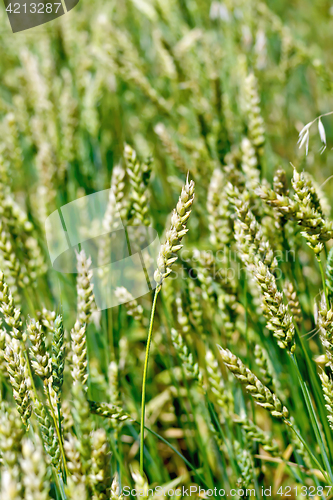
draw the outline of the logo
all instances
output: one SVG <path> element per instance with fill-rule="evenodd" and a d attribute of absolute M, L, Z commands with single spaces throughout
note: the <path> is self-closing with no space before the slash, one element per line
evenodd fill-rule
<path fill-rule="evenodd" d="M 107 189 L 78 199 L 63 206 L 48 217 L 45 223 L 46 236 L 49 254 L 53 268 L 62 273 L 77 273 L 76 260 L 76 253 L 83 249 L 87 257 L 91 258 L 92 264 L 94 292 L 97 307 L 101 310 L 109 308 L 131 300 L 126 294 L 119 293 L 119 289 L 124 287 L 134 299 L 140 297 L 157 287 L 153 276 L 156 268 L 160 243 L 157 233 L 152 227 L 127 225 L 122 219 L 112 189 Z"/>
<path fill-rule="evenodd" d="M 74 8 L 79 2 L 79 0 L 56 0 L 40 1 L 42 2 L 31 0 L 15 0 L 17 1 L 4 0 L 6 10 L 11 26 L 13 33 L 19 32 L 25 30 L 44 24 L 57 18 L 63 15 Z"/>

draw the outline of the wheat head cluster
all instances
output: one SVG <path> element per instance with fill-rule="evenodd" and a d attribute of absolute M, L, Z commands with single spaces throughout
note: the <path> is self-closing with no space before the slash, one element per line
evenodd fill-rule
<path fill-rule="evenodd" d="M 333 498 L 333 237 L 330 134 L 333 70 L 330 54 L 333 18 L 325 2 L 290 3 L 284 0 L 123 0 L 81 1 L 75 9 L 55 21 L 19 34 L 11 34 L 4 7 L 0 11 L 0 500 L 123 500 L 126 486 L 132 498 L 166 498 L 161 493 L 153 495 L 155 486 L 163 486 L 168 498 L 180 498 L 176 488 L 196 485 L 208 492 L 216 487 L 236 491 L 235 498 L 265 498 L 265 488 L 271 488 L 272 498 Z M 123 225 L 153 227 L 161 237 L 152 291 L 136 299 L 124 285 L 114 290 L 120 306 L 99 311 L 93 285 L 94 259 L 81 248 L 76 248 L 76 273 L 64 274 L 52 268 L 45 236 L 46 217 L 65 204 L 106 189 L 111 189 L 98 250 L 99 273 L 109 263 L 112 243 L 108 235 L 120 213 Z M 308 141 L 317 122 L 319 133 Z M 208 494 L 192 494 L 192 498 L 208 498 Z"/>

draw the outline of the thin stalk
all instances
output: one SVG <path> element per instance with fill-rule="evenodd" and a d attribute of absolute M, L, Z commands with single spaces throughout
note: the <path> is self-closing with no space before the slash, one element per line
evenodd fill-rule
<path fill-rule="evenodd" d="M 145 429 L 152 434 L 157 438 L 160 440 L 176 453 L 184 462 L 194 473 L 198 478 L 201 484 L 207 489 L 209 489 L 209 487 L 204 478 L 198 473 L 196 468 L 175 448 L 172 444 L 160 435 L 151 429 L 147 428 L 149 427 L 144 426 Z M 134 421 L 138 424 L 139 422 Z"/>
<path fill-rule="evenodd" d="M 53 474 L 55 479 L 55 483 L 56 483 L 58 488 L 57 489 L 59 490 L 60 494 L 62 500 L 67 500 L 67 497 L 64 490 L 61 478 L 59 476 L 55 470 L 53 468 Z"/>
<path fill-rule="evenodd" d="M 327 290 L 326 286 L 325 277 L 325 276 L 321 260 L 320 256 L 317 256 L 317 260 L 319 265 L 322 281 L 323 290 L 324 290 L 325 299 L 327 307 L 329 306 Z"/>
<path fill-rule="evenodd" d="M 325 436 L 327 441 L 330 458 L 332 461 L 332 454 L 333 444 L 331 434 L 326 417 L 325 404 L 323 399 L 321 386 L 320 386 L 317 373 L 314 369 L 308 353 L 307 348 L 304 343 L 300 330 L 296 322 L 294 322 L 295 328 L 298 338 L 298 342 L 305 358 L 305 362 L 310 374 L 309 379 L 320 415 L 324 430 Z M 288 272 L 290 281 L 294 284 L 295 289 L 297 288 L 296 284 L 297 280 L 293 274 L 293 266 L 288 266 Z M 322 266 L 320 261 L 319 265 L 321 270 L 321 276 L 325 292 L 327 292 L 325 279 Z M 283 236 L 286 248 L 289 250 L 289 246 L 285 235 L 285 231 L 283 231 Z M 306 288 L 308 282 L 304 281 Z M 299 264 L 298 259 L 297 262 Z"/>
<path fill-rule="evenodd" d="M 57 414 L 58 420 L 59 435 L 62 443 L 62 436 L 61 419 L 61 404 L 59 400 L 57 403 L 57 408 L 58 416 Z"/>
<path fill-rule="evenodd" d="M 171 319 L 167 310 L 166 306 L 165 301 L 162 293 L 161 297 L 161 301 L 164 314 L 166 321 L 167 339 L 169 344 L 169 348 L 167 352 L 168 355 L 166 356 L 165 361 L 167 369 L 169 370 L 172 381 L 172 383 L 177 390 L 177 397 L 187 418 L 186 422 L 190 423 L 191 419 L 188 410 L 187 405 L 184 403 L 180 393 L 180 388 L 178 383 L 174 375 L 173 369 L 173 362 L 170 353 L 170 349 L 172 345 L 170 329 L 171 327 Z M 191 448 L 189 444 L 188 451 L 192 459 L 193 457 L 193 453 Z M 188 440 L 186 433 L 184 438 L 187 444 Z M 178 415 L 177 417 L 179 422 Z"/>
<path fill-rule="evenodd" d="M 323 399 L 322 394 L 322 389 L 319 383 L 318 376 L 314 369 L 308 353 L 297 324 L 295 324 L 295 328 L 298 338 L 299 343 L 305 358 L 307 368 L 308 368 L 310 376 L 309 379 L 314 393 L 314 397 L 319 410 L 320 414 L 321 421 L 323 425 L 326 439 L 328 443 L 328 449 L 331 458 L 332 438 L 331 433 L 326 416 L 325 408 Z"/>
<path fill-rule="evenodd" d="M 63 463 L 64 469 L 64 482 L 66 482 L 66 478 L 68 477 L 68 472 L 66 459 L 62 441 L 57 420 L 53 407 L 50 395 L 48 388 L 45 387 L 45 391 L 48 401 L 52 417 L 56 431 L 57 436 L 59 444 L 60 451 Z"/>
<path fill-rule="evenodd" d="M 197 431 L 197 439 L 198 447 L 202 454 L 204 463 L 203 468 L 206 468 L 206 473 L 209 479 L 210 483 L 210 488 L 214 486 L 213 480 L 210 468 L 206 466 L 208 463 L 207 454 L 205 448 L 202 441 L 199 426 L 196 417 L 196 413 L 193 401 L 190 392 L 189 387 L 184 371 L 183 366 L 181 366 L 184 384 L 186 388 L 188 400 L 190 404 L 190 408 L 193 416 L 193 421 Z"/>
<path fill-rule="evenodd" d="M 141 414 L 140 437 L 140 472 L 142 476 L 143 474 L 144 450 L 144 435 L 145 413 L 146 391 L 146 386 L 148 367 L 150 347 L 152 338 L 152 334 L 154 317 L 156 308 L 157 298 L 161 288 L 159 285 L 155 290 L 152 307 L 149 327 L 146 348 L 146 352 L 144 366 L 142 386 L 142 395 Z"/>
<path fill-rule="evenodd" d="M 198 473 L 196 468 L 181 454 L 170 442 L 154 431 L 144 425 L 144 429 L 156 437 L 169 447 L 172 451 L 178 455 L 191 470 L 195 473 L 199 480 L 202 485 L 207 489 L 209 489 L 209 487 L 202 476 Z M 114 418 L 108 415 L 102 414 L 101 417 L 110 419 Z M 138 420 L 130 419 L 136 424 L 140 425 L 140 429 L 141 429 L 141 422 L 137 421 Z M 95 413 L 91 410 L 90 409 L 91 413 Z M 129 426 L 129 422 L 127 422 L 128 427 Z M 141 434 L 142 436 L 142 434 L 141 430 L 140 430 Z"/>
<path fill-rule="evenodd" d="M 248 321 L 248 308 L 247 291 L 248 285 L 246 273 L 244 273 L 244 313 L 245 331 L 246 345 L 247 355 L 247 359 L 249 363 L 249 367 L 251 371 L 251 367 L 250 344 L 249 340 Z M 253 400 L 251 399 L 252 419 L 254 423 L 256 422 L 255 407 Z"/>
<path fill-rule="evenodd" d="M 308 446 L 306 442 L 298 431 L 292 424 L 291 422 L 286 420 L 285 423 L 290 427 L 297 437 L 301 442 L 309 454 L 313 462 L 318 468 L 323 475 L 327 480 L 329 482 L 327 475 L 327 472 L 324 471 L 321 465 L 318 460 L 312 452 Z"/>
<path fill-rule="evenodd" d="M 320 430 L 319 423 L 312 404 L 310 395 L 307 387 L 301 375 L 296 358 L 293 353 L 290 358 L 292 359 L 296 369 L 298 377 L 306 404 L 312 425 L 319 446 L 321 451 L 322 458 L 325 464 L 327 470 L 327 474 L 329 477 L 333 486 L 333 475 L 328 457 L 326 450 L 325 444 Z"/>
<path fill-rule="evenodd" d="M 233 450 L 231 446 L 230 445 L 230 435 L 229 438 L 229 442 L 225 435 L 218 419 L 213 405 L 210 401 L 208 396 L 206 392 L 205 394 L 205 398 L 208 408 L 209 412 L 211 413 L 211 417 L 214 421 L 218 429 L 218 431 L 226 446 L 229 456 L 230 461 L 232 465 L 234 472 L 238 474 L 239 473 L 236 462 L 235 462 Z"/>

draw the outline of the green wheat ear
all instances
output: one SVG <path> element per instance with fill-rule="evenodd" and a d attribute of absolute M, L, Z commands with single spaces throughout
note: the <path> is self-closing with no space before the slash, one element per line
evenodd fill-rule
<path fill-rule="evenodd" d="M 191 213 L 191 208 L 194 201 L 194 196 L 195 186 L 193 180 L 189 181 L 187 176 L 185 185 L 183 186 L 182 191 L 175 209 L 172 214 L 171 221 L 171 226 L 166 235 L 166 241 L 161 247 L 157 260 L 157 268 L 154 274 L 154 278 L 158 286 L 162 285 L 163 280 L 170 275 L 172 265 L 177 259 L 177 254 L 182 247 L 181 241 L 188 231 L 186 225 Z"/>
<path fill-rule="evenodd" d="M 245 366 L 240 359 L 228 350 L 218 346 L 220 350 L 222 358 L 226 366 L 240 382 L 244 385 L 246 390 L 253 398 L 259 406 L 261 406 L 270 412 L 272 416 L 284 420 L 288 419 L 289 413 L 288 409 L 283 405 L 278 397 L 273 393 Z"/>
<path fill-rule="evenodd" d="M 57 394 L 58 400 L 60 397 L 64 379 L 65 357 L 65 351 L 64 334 L 63 321 L 62 316 L 58 315 L 55 320 L 53 328 L 52 351 L 52 386 Z"/>

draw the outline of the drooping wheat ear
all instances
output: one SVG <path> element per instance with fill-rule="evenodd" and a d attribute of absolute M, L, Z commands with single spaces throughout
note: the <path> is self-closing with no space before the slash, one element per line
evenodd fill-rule
<path fill-rule="evenodd" d="M 259 261 L 255 267 L 254 276 L 261 288 L 262 292 L 262 306 L 263 312 L 267 320 L 267 327 L 272 333 L 277 340 L 279 347 L 286 349 L 289 353 L 293 353 L 296 347 L 294 338 L 295 334 L 295 330 L 292 318 L 288 311 L 288 307 L 284 304 L 282 292 L 278 291 L 275 277 L 269 270 L 266 265 Z"/>
<path fill-rule="evenodd" d="M 256 442 L 262 445 L 263 449 L 269 453 L 273 456 L 280 456 L 281 452 L 277 443 L 269 434 L 263 431 L 249 419 L 244 415 L 240 416 L 236 415 L 233 420 L 240 425 L 245 432 L 248 439 L 254 442 Z"/>
<path fill-rule="evenodd" d="M 284 291 L 288 304 L 289 308 L 292 314 L 295 321 L 298 325 L 301 323 L 302 319 L 302 312 L 299 300 L 298 299 L 296 291 L 294 288 L 294 286 L 291 282 L 287 281 L 286 282 L 284 287 Z"/>
<path fill-rule="evenodd" d="M 7 324 L 10 328 L 12 337 L 18 340 L 25 340 L 25 336 L 22 332 L 22 328 L 21 313 L 20 309 L 16 308 L 12 295 L 8 287 L 4 280 L 4 275 L 0 270 L 0 312 L 2 313 Z"/>
<path fill-rule="evenodd" d="M 209 219 L 210 240 L 213 246 L 218 250 L 222 249 L 232 241 L 232 230 L 231 213 L 227 196 L 225 191 L 226 179 L 223 173 L 220 169 L 215 169 L 212 175 L 208 191 L 207 200 L 207 209 L 209 216 L 208 221 Z"/>
<path fill-rule="evenodd" d="M 235 440 L 234 443 L 234 448 L 235 456 L 241 475 L 238 479 L 236 484 L 238 488 L 250 488 L 253 484 L 253 466 L 252 457 L 249 451 L 241 446 L 239 442 Z"/>
<path fill-rule="evenodd" d="M 34 443 L 29 439 L 24 439 L 22 446 L 22 453 L 21 466 L 23 473 L 23 483 L 25 491 L 25 500 L 49 500 L 49 483 L 47 479 L 47 469 L 43 454 L 43 449 L 38 437 L 37 435 Z"/>
<path fill-rule="evenodd" d="M 128 316 L 131 316 L 143 326 L 147 324 L 143 315 L 143 308 L 132 295 L 125 287 L 117 287 L 114 292 L 116 297 L 119 301 L 119 302 L 124 304 L 126 308 Z"/>
<path fill-rule="evenodd" d="M 242 138 L 241 147 L 242 159 L 241 163 L 242 169 L 245 175 L 245 182 L 246 188 L 250 190 L 254 190 L 258 187 L 260 179 L 260 173 L 258 167 L 258 162 L 256 154 L 256 151 L 251 142 L 247 137 Z"/>
<path fill-rule="evenodd" d="M 94 299 L 92 279 L 93 273 L 90 269 L 91 263 L 91 257 L 87 258 L 84 250 L 80 250 L 82 251 L 76 254 L 77 258 L 77 269 L 78 273 L 77 278 L 77 319 L 81 326 L 85 324 L 88 325 L 90 317 L 92 312 Z"/>
<path fill-rule="evenodd" d="M 188 317 L 184 310 L 183 306 L 183 302 L 181 297 L 178 293 L 176 298 L 177 320 L 180 327 L 180 330 L 184 336 L 190 329 L 190 325 Z"/>
<path fill-rule="evenodd" d="M 63 382 L 63 376 L 65 364 L 65 353 L 64 332 L 62 316 L 58 315 L 54 322 L 53 332 L 52 349 L 52 386 L 57 395 L 59 401 Z"/>
<path fill-rule="evenodd" d="M 264 134 L 265 132 L 264 127 L 264 123 L 263 119 L 261 115 L 260 104 L 260 99 L 258 93 L 258 84 L 257 79 L 253 73 L 250 73 L 246 78 L 244 82 L 244 96 L 245 106 L 248 117 L 248 128 L 251 139 L 257 150 L 258 155 L 261 156 L 263 153 L 263 147 L 265 140 Z"/>
<path fill-rule="evenodd" d="M 329 252 L 328 257 L 327 255 L 326 270 L 326 285 L 328 293 L 328 297 L 331 302 L 333 302 L 333 247 L 332 247 Z"/>
<path fill-rule="evenodd" d="M 201 386 L 203 382 L 203 377 L 198 364 L 194 362 L 193 355 L 194 354 L 190 353 L 186 344 L 185 345 L 182 336 L 173 328 L 171 330 L 171 336 L 174 347 L 179 357 L 182 362 L 185 372 L 185 374 L 189 380 L 195 380 Z"/>
<path fill-rule="evenodd" d="M 78 319 L 71 331 L 71 335 L 72 363 L 72 369 L 71 371 L 74 384 L 77 383 L 81 384 L 86 392 L 87 390 L 87 382 L 88 376 L 87 367 L 88 363 L 87 356 L 86 333 L 86 325 L 81 325 Z"/>
<path fill-rule="evenodd" d="M 223 420 L 230 415 L 233 411 L 233 405 L 234 401 L 226 391 L 225 385 L 223 379 L 222 374 L 217 361 L 212 352 L 209 349 L 206 353 L 206 364 L 208 383 L 209 390 L 213 393 L 214 398 L 215 402 L 221 410 L 220 414 Z"/>
<path fill-rule="evenodd" d="M 325 298 L 322 298 L 318 312 L 318 323 L 320 335 L 320 339 L 322 344 L 325 349 L 326 358 L 331 369 L 333 372 L 333 308 L 327 309 Z"/>
<path fill-rule="evenodd" d="M 90 470 L 88 479 L 92 492 L 92 500 L 104 500 L 107 496 L 110 485 L 110 455 L 106 433 L 104 429 L 98 429 L 92 433 L 91 438 L 92 453 Z"/>
<path fill-rule="evenodd" d="M 10 381 L 13 391 L 13 395 L 16 402 L 18 411 L 21 417 L 23 423 L 27 426 L 31 413 L 31 405 L 28 381 L 26 375 L 26 362 L 22 352 L 21 342 L 18 340 L 7 335 L 6 340 L 7 346 L 5 352 L 5 357 L 7 364 L 7 368 Z"/>
<path fill-rule="evenodd" d="M 52 464 L 54 466 L 55 470 L 59 472 L 61 469 L 61 465 L 60 450 L 58 441 L 53 423 L 49 416 L 47 408 L 40 400 L 36 398 L 33 402 L 33 410 L 38 422 L 45 449 L 49 456 Z"/>
<path fill-rule="evenodd" d="M 177 259 L 177 253 L 182 248 L 181 241 L 188 230 L 186 226 L 191 213 L 191 209 L 194 199 L 194 181 L 189 182 L 187 178 L 175 210 L 173 211 L 171 219 L 171 227 L 166 234 L 166 241 L 161 247 L 157 261 L 157 268 L 154 274 L 154 278 L 158 285 L 162 285 L 163 280 L 171 273 L 171 266 Z"/>
<path fill-rule="evenodd" d="M 86 398 L 86 392 L 80 383 L 76 383 L 73 387 L 73 400 L 75 412 L 73 412 L 74 420 L 77 426 L 80 438 L 78 444 L 78 449 L 80 453 L 83 469 L 86 474 L 91 464 L 91 448 L 90 435 L 92 428 L 92 423 L 91 421 L 89 404 Z"/>
<path fill-rule="evenodd" d="M 109 418 L 121 421 L 132 420 L 132 417 L 121 408 L 115 405 L 107 403 L 102 403 L 89 400 L 88 402 L 89 404 L 90 412 L 97 415 L 107 418 Z"/>
<path fill-rule="evenodd" d="M 242 384 L 244 384 L 247 391 L 258 404 L 270 412 L 272 416 L 281 419 L 286 420 L 289 414 L 288 410 L 281 402 L 278 397 L 267 388 L 242 362 L 239 358 L 226 349 L 220 348 L 222 359 L 227 367 Z"/>
<path fill-rule="evenodd" d="M 136 152 L 127 144 L 125 143 L 124 154 L 127 170 L 127 174 L 129 178 L 131 187 L 130 194 L 130 207 L 128 215 L 131 223 L 134 225 L 144 225 L 149 226 L 150 222 L 148 203 L 148 198 L 147 187 L 150 179 L 152 158 L 151 157 L 144 163 L 140 163 L 137 158 Z"/>
<path fill-rule="evenodd" d="M 259 344 L 256 344 L 254 352 L 255 362 L 259 368 L 261 379 L 265 385 L 275 391 L 275 386 L 272 371 L 267 353 Z"/>
<path fill-rule="evenodd" d="M 327 418 L 330 426 L 333 431 L 333 388 L 332 371 L 330 371 L 330 373 L 331 377 L 329 377 L 324 371 L 319 375 L 322 383 L 323 392 L 325 400 L 327 404 L 325 405 L 328 412 Z"/>
<path fill-rule="evenodd" d="M 292 181 L 292 185 L 294 189 L 294 195 L 292 199 L 285 195 L 281 195 L 266 186 L 261 186 L 257 191 L 260 197 L 269 205 L 274 207 L 280 215 L 290 219 L 296 220 L 298 225 L 303 229 L 302 233 L 307 243 L 317 256 L 321 253 L 325 242 L 333 238 L 333 222 L 328 220 L 323 212 L 317 192 L 310 177 L 303 172 L 300 175 L 295 168 Z"/>
<path fill-rule="evenodd" d="M 31 364 L 35 372 L 43 381 L 47 382 L 50 378 L 52 374 L 52 362 L 48 352 L 47 352 L 45 344 L 45 334 L 39 321 L 36 322 L 34 319 L 31 319 L 27 327 L 28 336 L 31 343 L 30 351 L 33 359 L 32 358 Z"/>

